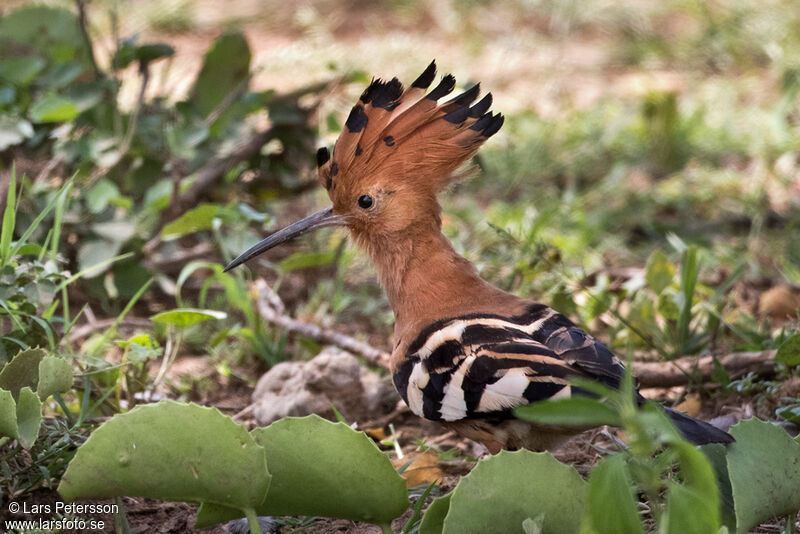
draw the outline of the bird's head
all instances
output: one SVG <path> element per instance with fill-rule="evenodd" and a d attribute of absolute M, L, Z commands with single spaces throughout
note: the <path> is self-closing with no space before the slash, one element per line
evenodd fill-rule
<path fill-rule="evenodd" d="M 328 226 L 346 226 L 361 245 L 373 250 L 392 240 L 440 225 L 440 209 L 435 195 L 452 180 L 453 171 L 476 152 L 480 145 L 502 127 L 504 116 L 487 111 L 492 103 L 491 93 L 474 103 L 480 93 L 478 84 L 452 99 L 439 103 L 455 87 L 455 79 L 448 74 L 429 92 L 437 69 L 433 62 L 405 91 L 397 77 L 389 81 L 373 80 L 349 114 L 332 154 L 324 147 L 317 152 L 318 180 L 328 192 L 332 205 L 276 232 L 246 251 L 227 266 L 228 270 L 294 237 Z"/>

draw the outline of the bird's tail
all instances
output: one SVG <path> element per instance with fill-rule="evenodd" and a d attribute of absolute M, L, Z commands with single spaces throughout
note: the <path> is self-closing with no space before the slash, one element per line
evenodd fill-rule
<path fill-rule="evenodd" d="M 710 424 L 691 417 L 678 411 L 664 407 L 665 411 L 681 433 L 686 439 L 697 445 L 701 445 L 709 443 L 730 443 L 735 441 L 731 435 L 724 431 Z"/>

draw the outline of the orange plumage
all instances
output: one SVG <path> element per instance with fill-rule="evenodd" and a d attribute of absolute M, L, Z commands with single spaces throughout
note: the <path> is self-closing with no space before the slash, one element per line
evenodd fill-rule
<path fill-rule="evenodd" d="M 448 74 L 429 92 L 436 73 L 434 62 L 405 91 L 398 79 L 373 81 L 352 109 L 331 155 L 325 147 L 318 152 L 319 182 L 327 190 L 333 205 L 277 232 L 235 259 L 227 270 L 287 240 L 320 227 L 345 225 L 375 264 L 395 315 L 395 332 L 391 368 L 396 389 L 415 414 L 450 425 L 465 436 L 484 442 L 493 453 L 503 448 L 549 449 L 555 447 L 575 430 L 536 426 L 513 418 L 513 407 L 546 399 L 588 393 L 570 385 L 569 378 L 576 376 L 593 379 L 617 388 L 625 368 L 611 351 L 554 310 L 503 291 L 482 280 L 474 266 L 456 253 L 442 232 L 437 194 L 453 179 L 453 172 L 503 125 L 503 116 L 489 111 L 492 101 L 490 93 L 476 103 L 479 85 L 439 104 L 455 87 L 455 79 Z M 687 438 L 698 443 L 732 441 L 731 436 L 709 425 L 668 409 L 668 414 Z"/>

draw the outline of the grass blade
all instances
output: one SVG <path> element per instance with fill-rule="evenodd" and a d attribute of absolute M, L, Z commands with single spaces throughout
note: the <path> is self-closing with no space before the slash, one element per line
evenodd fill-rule
<path fill-rule="evenodd" d="M 4 267 L 10 259 L 11 244 L 15 225 L 16 215 L 16 185 L 15 164 L 12 164 L 11 176 L 8 188 L 7 197 L 6 208 L 3 215 L 2 224 L 2 228 L 0 228 L 0 267 Z"/>

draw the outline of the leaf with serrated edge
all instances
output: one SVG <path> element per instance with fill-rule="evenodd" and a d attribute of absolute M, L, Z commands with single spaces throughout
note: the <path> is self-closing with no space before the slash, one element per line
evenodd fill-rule
<path fill-rule="evenodd" d="M 444 521 L 443 534 L 503 534 L 520 531 L 522 522 L 529 517 L 535 518 L 544 513 L 544 532 L 551 534 L 571 534 L 578 532 L 587 502 L 587 485 L 573 467 L 560 463 L 549 453 L 536 453 L 524 450 L 514 452 L 502 451 L 497 455 L 479 462 L 470 474 L 461 479 L 451 495 L 449 510 Z"/>
<path fill-rule="evenodd" d="M 169 501 L 211 502 L 238 508 L 252 508 L 264 500 L 270 481 L 264 450 L 254 441 L 245 428 L 213 408 L 162 400 L 156 404 L 137 407 L 127 413 L 115 416 L 100 426 L 78 450 L 62 478 L 58 491 L 67 500 L 124 496 L 146 497 Z"/>
<path fill-rule="evenodd" d="M 55 393 L 63 393 L 70 390 L 73 384 L 73 375 L 71 365 L 64 359 L 56 356 L 48 355 L 39 362 L 39 377 L 37 388 L 38 397 L 43 401 Z"/>
<path fill-rule="evenodd" d="M 46 354 L 45 350 L 40 348 L 36 348 L 23 351 L 16 354 L 13 359 L 0 370 L 0 388 L 5 389 L 11 392 L 15 399 L 18 398 L 19 392 L 23 387 L 29 387 L 35 389 L 38 382 L 38 376 L 39 364 Z"/>
<path fill-rule="evenodd" d="M 452 494 L 448 494 L 441 497 L 434 499 L 426 511 L 420 524 L 419 534 L 441 534 L 444 526 L 444 520 L 449 510 L 450 498 Z"/>
<path fill-rule="evenodd" d="M 301 418 L 284 418 L 264 428 L 257 428 L 251 432 L 257 442 L 264 447 L 272 475 L 272 483 L 265 501 L 255 509 L 259 515 L 305 515 L 333 517 L 386 525 L 404 512 L 409 506 L 405 481 L 395 470 L 390 461 L 364 433 L 355 431 L 346 425 L 325 420 L 315 415 Z M 222 508 L 204 505 L 198 513 L 197 526 L 206 526 L 236 517 Z"/>
<path fill-rule="evenodd" d="M 14 439 L 18 438 L 18 428 L 16 416 L 16 404 L 10 391 L 0 389 L 0 436 L 9 437 Z"/>
<path fill-rule="evenodd" d="M 795 513 L 800 507 L 800 444 L 794 441 L 783 428 L 753 418 L 742 421 L 731 428 L 730 433 L 737 441 L 728 445 L 727 464 L 735 506 L 737 533 L 744 533 L 754 526 L 768 519 Z"/>
<path fill-rule="evenodd" d="M 16 413 L 18 428 L 18 438 L 20 443 L 25 449 L 29 449 L 33 445 L 37 439 L 42 420 L 41 411 L 41 402 L 38 396 L 29 387 L 25 387 L 20 390 L 17 405 Z"/>

